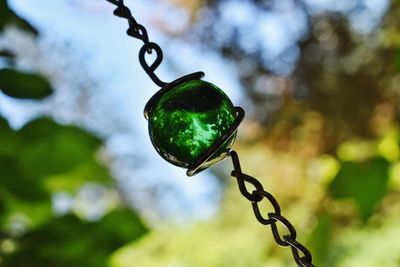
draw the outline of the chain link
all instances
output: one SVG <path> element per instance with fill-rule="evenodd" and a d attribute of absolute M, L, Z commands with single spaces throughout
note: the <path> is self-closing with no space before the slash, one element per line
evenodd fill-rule
<path fill-rule="evenodd" d="M 312 263 L 312 257 L 310 252 L 302 245 L 296 241 L 297 234 L 295 228 L 286 218 L 281 215 L 281 209 L 275 198 L 269 193 L 265 191 L 262 185 L 257 179 L 242 172 L 238 156 L 236 152 L 232 150 L 230 154 L 234 168 L 230 175 L 237 179 L 239 189 L 242 195 L 251 202 L 256 219 L 263 225 L 271 225 L 272 232 L 275 240 L 279 245 L 286 247 L 290 247 L 296 264 L 301 267 L 315 267 Z M 139 60 L 142 67 L 150 77 L 158 86 L 162 87 L 167 84 L 159 79 L 154 72 L 163 60 L 163 54 L 159 45 L 149 40 L 146 28 L 135 20 L 128 7 L 125 6 L 123 0 L 105 0 L 118 7 L 114 10 L 114 15 L 127 19 L 129 24 L 127 34 L 132 37 L 139 39 L 144 43 L 139 53 Z M 268 200 L 275 212 L 268 213 L 266 217 L 261 214 L 259 205 L 263 199 Z M 156 58 L 150 66 L 146 60 L 146 53 L 151 54 L 154 50 L 156 53 Z M 278 223 L 287 229 L 289 234 L 283 236 L 278 229 Z M 247 185 L 253 186 L 255 190 L 249 192 Z"/>
<path fill-rule="evenodd" d="M 312 256 L 308 249 L 301 244 L 296 240 L 297 236 L 296 230 L 292 224 L 287 219 L 281 215 L 281 209 L 278 202 L 270 193 L 265 191 L 261 183 L 255 178 L 243 173 L 241 169 L 239 158 L 235 151 L 231 150 L 230 154 L 234 168 L 231 174 L 231 176 L 235 177 L 237 181 L 239 189 L 242 195 L 251 202 L 256 219 L 263 225 L 270 225 L 274 239 L 278 245 L 285 247 L 290 247 L 292 252 L 293 257 L 296 263 L 300 267 L 315 267 L 312 263 Z M 273 212 L 267 214 L 267 216 L 261 214 L 259 204 L 265 199 L 273 206 Z M 287 229 L 288 234 L 282 235 L 278 228 L 278 224 Z M 247 188 L 246 184 L 251 185 L 256 189 L 250 192 Z"/>
<path fill-rule="evenodd" d="M 129 27 L 127 31 L 127 34 L 132 37 L 140 40 L 144 43 L 139 53 L 139 61 L 142 67 L 153 81 L 156 84 L 161 87 L 165 86 L 167 83 L 160 80 L 155 73 L 156 68 L 159 66 L 163 58 L 163 54 L 162 50 L 158 44 L 149 41 L 149 39 L 146 28 L 135 20 L 129 8 L 125 6 L 123 0 L 105 0 L 113 4 L 118 7 L 114 11 L 114 15 L 128 20 Z M 156 53 L 156 58 L 150 66 L 146 60 L 146 54 L 151 54 L 154 50 Z"/>

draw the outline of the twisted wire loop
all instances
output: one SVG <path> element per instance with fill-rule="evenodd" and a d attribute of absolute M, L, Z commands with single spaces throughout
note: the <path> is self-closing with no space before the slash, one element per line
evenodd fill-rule
<path fill-rule="evenodd" d="M 237 181 L 239 189 L 242 195 L 251 202 L 256 219 L 263 225 L 270 225 L 274 239 L 278 245 L 285 247 L 290 247 L 292 252 L 293 257 L 296 263 L 300 267 L 315 267 L 312 263 L 312 256 L 308 249 L 301 244 L 296 240 L 297 236 L 296 230 L 292 224 L 287 219 L 281 215 L 281 209 L 279 204 L 277 201 L 269 192 L 265 191 L 262 185 L 257 179 L 242 172 L 238 155 L 233 149 L 229 153 L 231 157 L 234 169 L 231 173 L 231 176 L 235 177 Z M 272 205 L 273 211 L 267 214 L 267 216 L 261 214 L 259 203 L 265 199 Z M 278 223 L 286 229 L 288 234 L 282 235 L 278 228 Z M 252 186 L 256 189 L 252 191 L 248 190 L 247 185 Z"/>
<path fill-rule="evenodd" d="M 127 35 L 140 40 L 144 43 L 139 53 L 139 61 L 142 67 L 146 72 L 155 84 L 161 87 L 165 86 L 167 83 L 159 79 L 155 73 L 156 68 L 159 66 L 163 58 L 163 54 L 162 50 L 158 44 L 149 41 L 149 39 L 146 28 L 135 20 L 129 8 L 125 6 L 123 0 L 105 0 L 118 7 L 112 12 L 116 16 L 127 19 L 129 26 L 127 31 Z M 156 53 L 156 58 L 153 63 L 149 65 L 149 64 L 146 60 L 146 54 L 151 54 L 154 50 Z"/>
<path fill-rule="evenodd" d="M 286 218 L 281 215 L 281 209 L 275 198 L 269 193 L 265 191 L 262 185 L 257 179 L 242 172 L 239 159 L 237 153 L 232 150 L 228 152 L 231 157 L 234 169 L 230 174 L 237 179 L 239 189 L 242 195 L 251 202 L 256 219 L 263 225 L 270 225 L 272 230 L 273 236 L 277 244 L 286 247 L 290 247 L 296 264 L 301 267 L 315 267 L 312 263 L 312 257 L 310 252 L 301 244 L 296 240 L 297 234 L 295 228 Z M 125 6 L 123 0 L 106 0 L 117 7 L 114 11 L 114 15 L 128 20 L 129 27 L 126 33 L 132 37 L 143 41 L 143 45 L 139 53 L 139 62 L 154 83 L 161 87 L 168 85 L 159 79 L 154 72 L 161 63 L 163 58 L 163 54 L 159 45 L 149 40 L 146 28 L 135 20 L 128 7 Z M 268 213 L 266 218 L 261 212 L 259 205 L 263 199 L 267 199 L 274 209 L 273 213 Z M 156 53 L 156 58 L 150 66 L 146 60 L 146 54 L 151 54 L 154 50 Z M 283 235 L 278 230 L 278 223 L 285 227 L 289 234 Z M 247 187 L 249 185 L 254 187 L 254 191 L 249 191 Z M 242 108 L 236 108 L 243 113 Z M 231 129 L 236 130 L 237 125 Z M 237 122 L 240 123 L 240 122 L 243 117 Z"/>

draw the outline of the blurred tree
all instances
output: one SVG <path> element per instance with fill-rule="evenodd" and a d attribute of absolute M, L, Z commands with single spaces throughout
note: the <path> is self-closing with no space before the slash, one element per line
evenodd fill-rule
<path fill-rule="evenodd" d="M 377 106 L 383 102 L 397 103 L 397 98 L 393 98 L 393 92 L 388 92 L 386 81 L 398 74 L 395 66 L 397 50 L 387 46 L 382 40 L 380 32 L 372 28 L 365 32 L 357 32 L 355 22 L 351 22 L 352 16 L 358 15 L 363 16 L 372 10 L 362 1 L 353 1 L 349 6 L 332 3 L 321 4 L 320 11 L 307 1 L 265 1 L 251 0 L 242 2 L 225 0 L 223 1 L 200 1 L 200 8 L 193 4 L 198 14 L 191 27 L 187 28 L 185 34 L 190 38 L 222 54 L 236 65 L 240 79 L 255 110 L 252 119 L 263 125 L 269 138 L 288 138 L 296 129 L 304 124 L 306 114 L 313 111 L 322 116 L 324 127 L 324 142 L 320 144 L 321 152 L 334 153 L 338 145 L 351 138 L 364 138 L 373 137 L 374 133 L 370 126 L 371 119 Z M 384 21 L 394 25 L 398 3 L 394 1 Z M 270 132 L 281 128 L 283 122 L 287 123 L 282 131 L 275 135 Z M 269 44 L 268 38 L 274 38 L 278 42 L 275 47 Z M 228 12 L 233 13 L 232 20 L 228 21 Z M 274 139 L 271 144 L 280 142 Z M 269 27 L 278 27 L 275 31 Z M 288 32 L 277 32 L 284 29 Z M 282 26 L 282 22 L 290 26 Z M 385 27 L 391 27 L 386 22 Z M 288 122 L 287 117 L 293 117 Z"/>
<path fill-rule="evenodd" d="M 108 266 L 108 258 L 111 253 L 122 245 L 136 239 L 141 236 L 147 231 L 138 217 L 129 210 L 114 210 L 97 222 L 84 222 L 73 215 L 67 215 L 50 220 L 36 229 L 30 231 L 18 238 L 15 251 L 6 256 L 3 260 L 4 266 L 39 266 L 94 266 Z"/>
<path fill-rule="evenodd" d="M 278 197 L 285 215 L 292 220 L 303 240 L 308 240 L 317 266 L 398 266 L 400 244 L 398 240 L 400 191 L 399 134 L 398 126 L 400 45 L 399 14 L 400 2 L 393 0 L 386 15 L 368 31 L 362 30 L 363 21 L 353 22 L 354 17 L 366 16 L 368 1 L 340 1 L 350 6 L 344 9 L 327 8 L 317 12 L 312 3 L 324 1 L 263 1 L 258 0 L 184 1 L 176 0 L 175 3 L 190 9 L 190 24 L 184 37 L 224 55 L 236 68 L 252 107 L 242 139 L 237 144 L 243 158 L 243 165 L 256 176 L 267 178 L 262 182 Z M 270 234 L 251 217 L 250 207 L 242 206 L 235 188 L 227 188 L 226 208 L 215 221 L 194 226 L 189 229 L 167 229 L 153 232 L 136 243 L 137 238 L 147 231 L 136 214 L 117 209 L 97 221 L 86 221 L 74 214 L 53 216 L 50 196 L 60 190 L 73 192 L 87 181 L 106 183 L 111 180 L 106 167 L 97 160 L 96 153 L 101 144 L 101 139 L 77 127 L 61 125 L 48 118 L 35 119 L 19 130 L 12 129 L 3 117 L 0 121 L 0 146 L 0 260 L 6 266 L 69 266 L 74 265 L 105 266 L 111 253 L 110 265 L 115 266 L 131 266 L 137 264 L 145 266 L 293 266 L 290 252 L 277 249 Z M 12 68 L 13 53 L 1 51 L 0 55 L 10 65 L 0 71 L 0 90 L 11 97 L 39 99 L 51 94 L 51 87 L 44 77 Z M 16 14 L 2 1 L 0 26 L 16 20 Z M 339 1 L 325 1 L 330 6 Z M 123 245 L 133 240 L 133 244 Z"/>
<path fill-rule="evenodd" d="M 4 94 L 13 97 L 23 99 L 39 99 L 47 96 L 51 94 L 52 90 L 51 86 L 47 80 L 36 74 L 28 73 L 23 73 L 12 69 L 6 68 L 0 69 L 0 86 Z"/>
<path fill-rule="evenodd" d="M 221 53 L 235 65 L 243 85 L 254 109 L 254 113 L 250 114 L 252 123 L 260 125 L 251 129 L 259 131 L 248 136 L 262 141 L 270 147 L 310 158 L 326 153 L 336 156 L 339 148 L 345 142 L 359 139 L 376 140 L 380 138 L 398 123 L 398 116 L 396 108 L 399 104 L 399 89 L 392 86 L 398 79 L 398 38 L 399 2 L 393 0 L 382 23 L 371 21 L 380 15 L 370 15 L 374 5 L 369 5 L 363 1 L 354 1 L 345 5 L 330 3 L 313 4 L 308 1 L 264 1 L 252 0 L 241 2 L 230 0 L 222 1 L 201 1 L 201 7 L 194 11 L 199 14 L 185 33 L 191 39 L 200 41 L 202 45 L 208 47 Z M 347 196 L 355 199 L 360 206 L 360 213 L 364 219 L 370 215 L 374 205 L 384 194 L 387 183 L 389 164 L 376 166 L 365 172 L 360 169 L 349 172 L 347 163 L 344 163 L 331 188 L 336 196 Z M 355 182 L 353 191 L 366 196 L 371 201 L 367 204 L 353 194 L 347 194 L 346 187 L 351 188 L 352 181 Z M 354 21 L 355 15 L 371 17 L 369 28 L 365 29 L 360 25 L 363 21 Z M 371 199 L 368 192 L 379 187 L 379 197 Z M 280 44 L 272 45 L 267 42 L 269 32 Z M 371 184 L 365 182 L 365 174 L 375 172 L 375 176 L 370 178 Z M 349 164 L 361 165 L 368 156 Z M 288 32 L 280 33 L 268 27 L 274 27 Z M 228 21 L 230 11 L 232 20 Z M 378 25 L 383 25 L 381 31 Z"/>
<path fill-rule="evenodd" d="M 110 211 L 98 221 L 87 221 L 73 214 L 56 216 L 51 197 L 59 191 L 74 193 L 89 182 L 110 185 L 112 180 L 106 165 L 98 160 L 97 153 L 103 142 L 93 134 L 79 127 L 59 124 L 50 118 L 37 118 L 29 122 L 18 130 L 13 129 L 5 118 L 0 115 L 0 266 L 10 267 L 47 266 L 107 266 L 109 255 L 119 247 L 140 237 L 148 230 L 137 214 L 132 211 L 118 207 Z M 19 99 L 39 100 L 49 96 L 53 91 L 51 83 L 41 74 L 22 71 L 14 68 L 13 60 L 16 56 L 6 50 L 2 50 L 0 56 L 7 66 L 0 69 L 0 91 L 7 96 Z M 0 31 L 12 24 L 36 36 L 40 33 L 26 21 L 14 13 L 8 6 L 7 1 L 2 0 L 0 4 Z"/>
<path fill-rule="evenodd" d="M 398 214 L 398 200 L 400 195 L 399 162 L 399 91 L 400 41 L 399 16 L 400 2 L 396 0 L 388 1 L 268 1 L 250 0 L 192 1 L 188 3 L 177 0 L 173 2 L 189 10 L 190 22 L 182 33 L 170 31 L 177 36 L 223 55 L 236 69 L 250 104 L 245 132 L 237 145 L 242 154 L 243 165 L 261 177 L 268 177 L 263 181 L 272 192 L 277 192 L 285 206 L 286 211 L 310 229 L 309 241 L 317 266 L 398 266 L 399 255 L 385 255 L 383 247 L 391 251 L 400 249 L 400 243 L 392 240 L 377 239 L 377 233 L 394 233 L 393 226 L 400 226 Z M 179 239 L 180 244 L 166 245 L 149 236 L 143 243 L 125 247 L 115 254 L 115 266 L 128 266 L 136 256 L 132 247 L 150 256 L 151 246 L 163 246 L 167 250 L 180 255 L 188 245 L 186 240 Z M 239 249 L 245 259 L 241 262 L 236 261 L 232 263 L 227 259 L 206 264 L 207 259 L 194 259 L 186 256 L 175 264 L 195 266 L 238 266 L 251 264 L 247 260 L 257 252 L 254 246 Z M 151 266 L 172 264 L 170 259 L 159 253 L 151 261 L 146 257 L 138 257 Z M 259 255 L 260 266 L 290 266 L 269 258 L 270 254 L 265 252 L 263 261 Z M 195 235 L 202 231 L 202 225 L 185 235 Z M 208 236 L 203 239 L 208 244 L 215 244 Z M 379 249 L 381 256 L 373 251 Z"/>

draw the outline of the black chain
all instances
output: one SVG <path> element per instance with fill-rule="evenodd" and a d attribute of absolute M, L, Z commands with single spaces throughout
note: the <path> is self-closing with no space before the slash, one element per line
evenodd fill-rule
<path fill-rule="evenodd" d="M 139 61 L 142 67 L 153 81 L 156 84 L 161 87 L 166 86 L 164 85 L 168 84 L 160 80 L 154 72 L 161 62 L 163 58 L 163 54 L 162 50 L 158 44 L 149 41 L 147 31 L 145 27 L 137 22 L 132 15 L 130 9 L 124 5 L 123 0 L 105 0 L 107 1 L 117 6 L 117 7 L 114 11 L 114 15 L 124 18 L 128 20 L 129 26 L 127 33 L 130 36 L 140 40 L 144 43 L 139 53 Z M 154 62 L 150 65 L 146 62 L 146 53 L 151 54 L 154 50 L 156 53 L 156 58 Z"/>
<path fill-rule="evenodd" d="M 234 177 L 236 177 L 241 194 L 251 202 L 255 216 L 260 223 L 266 225 L 271 225 L 273 236 L 276 242 L 280 245 L 286 247 L 290 247 L 295 261 L 299 267 L 315 267 L 312 263 L 312 258 L 311 254 L 303 245 L 296 241 L 297 234 L 295 229 L 287 219 L 281 215 L 281 209 L 275 198 L 269 193 L 265 191 L 261 183 L 255 178 L 246 174 L 242 173 L 238 156 L 236 152 L 232 150 L 230 154 L 233 163 L 234 169 L 231 174 Z M 133 17 L 130 10 L 124 5 L 123 0 L 106 0 L 118 7 L 114 11 L 114 15 L 127 19 L 129 24 L 127 34 L 144 42 L 139 54 L 139 60 L 142 67 L 150 77 L 158 86 L 162 87 L 167 84 L 159 79 L 154 72 L 163 60 L 163 54 L 159 45 L 153 42 L 149 42 L 148 34 L 144 26 L 138 23 Z M 268 213 L 266 219 L 260 212 L 259 204 L 263 199 L 267 199 L 273 206 L 275 212 Z M 145 60 L 146 53 L 151 54 L 153 50 L 156 51 L 156 59 L 150 66 Z M 282 236 L 279 232 L 277 222 L 287 228 L 289 234 Z M 246 188 L 246 183 L 253 185 L 256 189 L 251 192 Z"/>
<path fill-rule="evenodd" d="M 230 153 L 234 168 L 231 175 L 237 179 L 238 186 L 241 194 L 251 202 L 255 216 L 260 223 L 264 225 L 270 225 L 271 227 L 273 236 L 277 244 L 284 247 L 290 247 L 296 264 L 301 267 L 315 267 L 312 263 L 312 256 L 308 249 L 301 244 L 296 239 L 297 235 L 296 230 L 292 224 L 287 219 L 281 215 L 281 209 L 276 199 L 269 193 L 265 191 L 261 183 L 257 179 L 246 174 L 242 173 L 239 158 L 235 151 L 231 150 Z M 274 211 L 267 214 L 267 218 L 261 214 L 259 204 L 263 199 L 267 199 L 272 206 Z M 282 236 L 278 229 L 278 222 L 287 229 L 288 234 Z M 251 185 L 256 189 L 251 192 L 246 188 L 246 183 Z"/>

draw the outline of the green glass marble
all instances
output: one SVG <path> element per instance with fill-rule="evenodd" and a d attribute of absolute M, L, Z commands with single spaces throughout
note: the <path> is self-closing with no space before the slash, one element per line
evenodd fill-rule
<path fill-rule="evenodd" d="M 149 114 L 149 132 L 151 140 L 158 153 L 166 160 L 175 165 L 186 168 L 192 164 L 204 153 L 223 135 L 233 123 L 236 117 L 236 113 L 233 105 L 229 99 L 221 89 L 210 83 L 200 80 L 192 80 L 178 85 L 165 93 L 152 108 Z M 232 145 L 236 135 L 236 132 L 208 161 L 202 168 L 203 169 L 216 162 L 222 159 L 226 156 L 226 152 Z"/>

